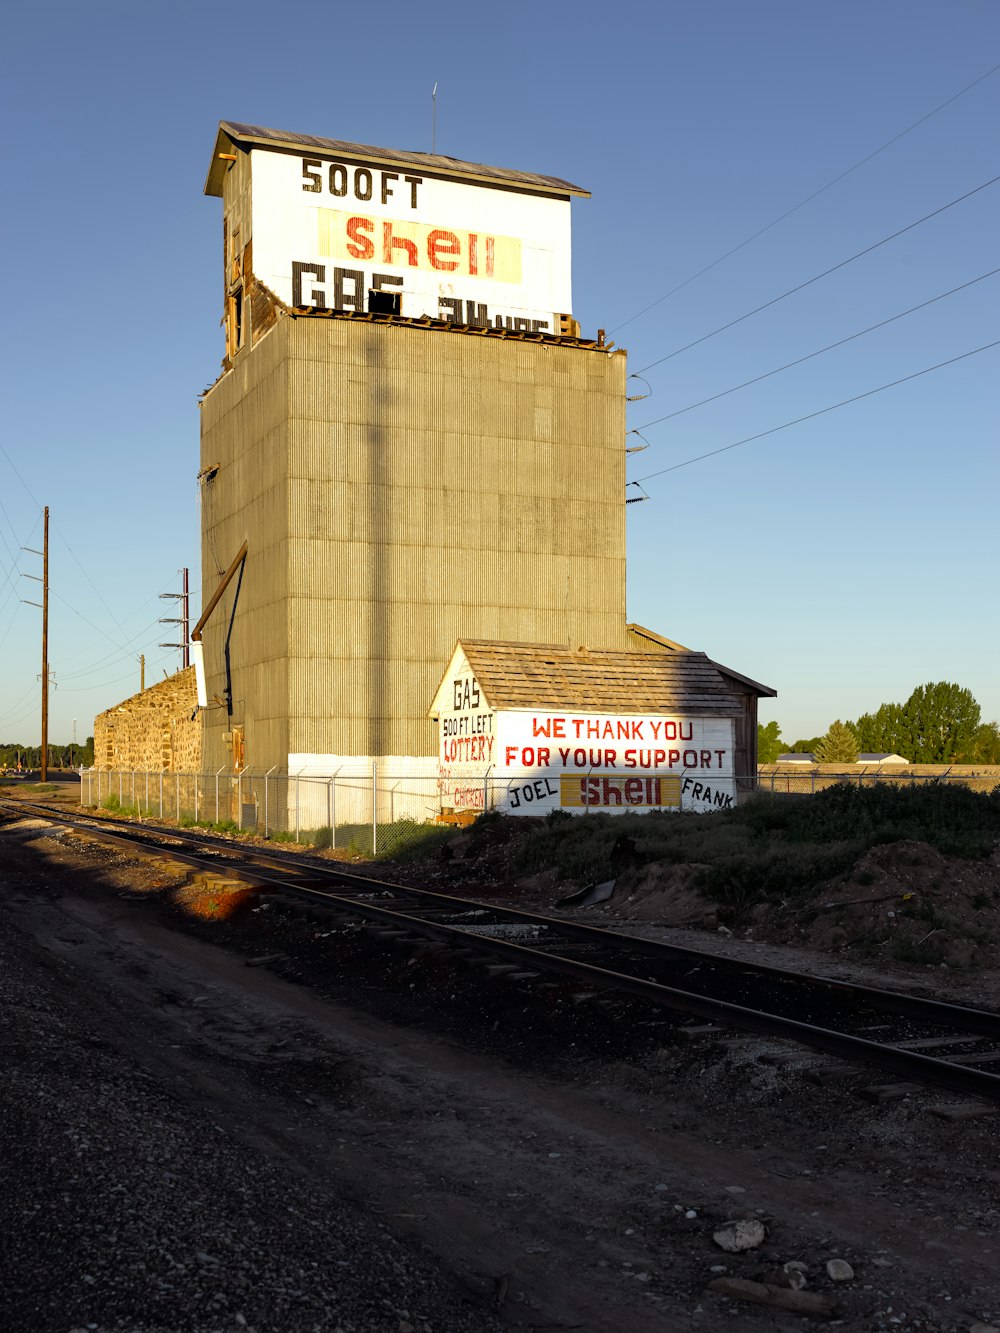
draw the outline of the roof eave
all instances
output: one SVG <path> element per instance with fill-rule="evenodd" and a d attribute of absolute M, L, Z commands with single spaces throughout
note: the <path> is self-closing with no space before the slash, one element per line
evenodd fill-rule
<path fill-rule="evenodd" d="M 231 152 L 235 146 L 235 142 L 228 133 L 223 122 L 219 128 L 213 152 L 204 187 L 204 194 L 216 197 L 222 197 L 224 178 L 230 164 L 219 157 L 220 153 Z"/>
<path fill-rule="evenodd" d="M 430 155 L 417 155 L 429 159 L 422 165 L 425 171 L 499 188 L 512 189 L 564 199 L 569 197 L 590 198 L 591 192 L 566 181 L 517 181 L 474 171 L 476 165 L 448 158 L 435 163 Z M 218 153 L 236 147 L 260 147 L 282 151 L 293 151 L 313 153 L 326 151 L 292 138 L 267 137 L 246 132 L 249 127 L 238 127 L 230 122 L 221 121 L 214 154 L 206 182 L 205 194 L 221 196 L 225 164 L 219 162 Z M 391 167 L 413 167 L 411 157 L 393 157 L 393 150 L 379 148 L 379 161 Z M 367 145 L 353 145 L 356 149 L 363 150 Z"/>

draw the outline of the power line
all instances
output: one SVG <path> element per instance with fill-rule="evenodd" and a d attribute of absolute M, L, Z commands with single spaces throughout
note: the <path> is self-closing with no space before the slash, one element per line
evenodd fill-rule
<path fill-rule="evenodd" d="M 107 681 L 100 682 L 84 687 L 76 687 L 60 691 L 64 694 L 87 692 L 88 693 L 105 688 L 110 685 L 119 683 L 125 680 L 134 679 L 134 671 Z M 169 659 L 170 654 L 164 654 L 153 662 L 146 664 L 150 670 L 157 667 Z"/>
<path fill-rule="evenodd" d="M 783 365 L 658 418 L 628 432 L 638 434 L 642 431 L 765 380 L 879 329 L 1000 273 L 1000 266 L 978 277 L 905 310 Z"/>
<path fill-rule="evenodd" d="M 1000 68 L 998 64 L 854 164 L 718 258 L 609 331 L 613 334 L 677 293 L 770 230 L 867 163 L 997 72 Z"/>
<path fill-rule="evenodd" d="M 91 587 L 121 635 L 128 641 L 125 631 L 98 588 L 78 557 L 61 530 L 53 522 L 53 527 L 85 578 Z M 107 639 L 115 642 L 111 634 L 107 630 L 101 631 Z M 123 653 L 127 653 L 129 649 L 119 643 Z"/>
<path fill-rule="evenodd" d="M 729 322 L 648 364 L 635 373 L 640 374 L 722 333 L 850 264 L 957 205 L 1000 181 L 1000 176 L 996 176 L 962 195 L 845 259 Z"/>
<path fill-rule="evenodd" d="M 646 475 L 638 479 L 640 483 L 766 437 L 892 388 L 1000 345 L 999 339 L 891 382 L 820 409 L 733 443 L 688 459 L 682 462 Z"/>

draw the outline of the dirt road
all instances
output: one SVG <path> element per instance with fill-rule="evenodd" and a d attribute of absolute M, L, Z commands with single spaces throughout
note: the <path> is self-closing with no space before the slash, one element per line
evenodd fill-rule
<path fill-rule="evenodd" d="M 207 1333 L 211 1330 L 443 1333 L 499 1328 L 651 1331 L 801 1329 L 814 1319 L 706 1290 L 720 1276 L 780 1283 L 786 1262 L 804 1264 L 807 1291 L 832 1301 L 834 1323 L 849 1330 L 920 1329 L 950 1333 L 999 1320 L 997 1116 L 948 1125 L 927 1113 L 934 1094 L 872 1107 L 844 1088 L 813 1088 L 794 1064 L 762 1064 L 760 1041 L 726 1054 L 665 1045 L 642 1061 L 568 1050 L 547 1069 L 520 1058 L 511 1028 L 489 1024 L 461 989 L 429 996 L 427 983 L 396 980 L 390 1001 L 375 967 L 365 987 L 337 974 L 323 991 L 245 964 L 256 923 L 210 935 L 168 909 L 162 894 L 183 876 L 17 819 L 0 826 L 0 990 L 3 1060 L 0 1318 L 15 1333 Z M 765 1240 L 744 1253 L 725 1253 L 712 1235 L 734 1219 L 762 1222 Z M 295 948 L 262 913 L 258 953 Z M 825 1265 L 844 1259 L 854 1276 L 834 1282 Z"/>

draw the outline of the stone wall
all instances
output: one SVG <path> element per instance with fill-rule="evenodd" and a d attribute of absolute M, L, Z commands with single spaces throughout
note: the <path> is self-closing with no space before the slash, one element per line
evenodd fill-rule
<path fill-rule="evenodd" d="M 98 715 L 94 724 L 94 766 L 104 770 L 152 772 L 198 772 L 202 764 L 202 715 L 198 708 L 194 667 L 188 667 Z"/>

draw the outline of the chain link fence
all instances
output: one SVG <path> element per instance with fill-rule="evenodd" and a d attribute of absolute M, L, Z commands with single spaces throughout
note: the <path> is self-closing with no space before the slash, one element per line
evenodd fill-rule
<path fill-rule="evenodd" d="M 803 766 L 803 771 L 794 771 L 787 767 L 763 768 L 753 777 L 738 778 L 737 782 L 740 798 L 755 794 L 810 795 L 836 785 L 847 785 L 859 788 L 890 786 L 913 790 L 931 784 L 959 785 L 975 791 L 990 793 L 1000 785 L 1000 766 L 924 766 L 840 767 L 831 765 Z"/>
<path fill-rule="evenodd" d="M 676 784 L 676 804 L 645 789 L 658 778 L 643 777 L 612 779 L 611 790 L 567 801 L 558 780 L 535 773 L 443 779 L 438 773 L 395 776 L 373 764 L 369 770 L 323 776 L 267 771 L 178 773 L 85 769 L 81 771 L 81 804 L 137 817 L 173 821 L 184 827 L 198 827 L 339 851 L 349 856 L 393 858 L 428 849 L 448 835 L 449 826 L 464 825 L 485 812 L 544 815 L 572 804 L 578 814 L 672 807 L 683 812 L 725 809 L 757 795 L 809 795 L 842 783 L 863 788 L 886 784 L 911 788 L 928 783 L 950 783 L 989 793 L 1000 784 L 1000 770 L 919 773 L 913 771 L 818 769 L 809 772 L 769 771 L 721 782 L 715 791 L 694 776 L 660 775 Z M 623 789 L 626 781 L 637 785 L 633 793 Z M 577 776 L 576 787 L 592 778 Z"/>

